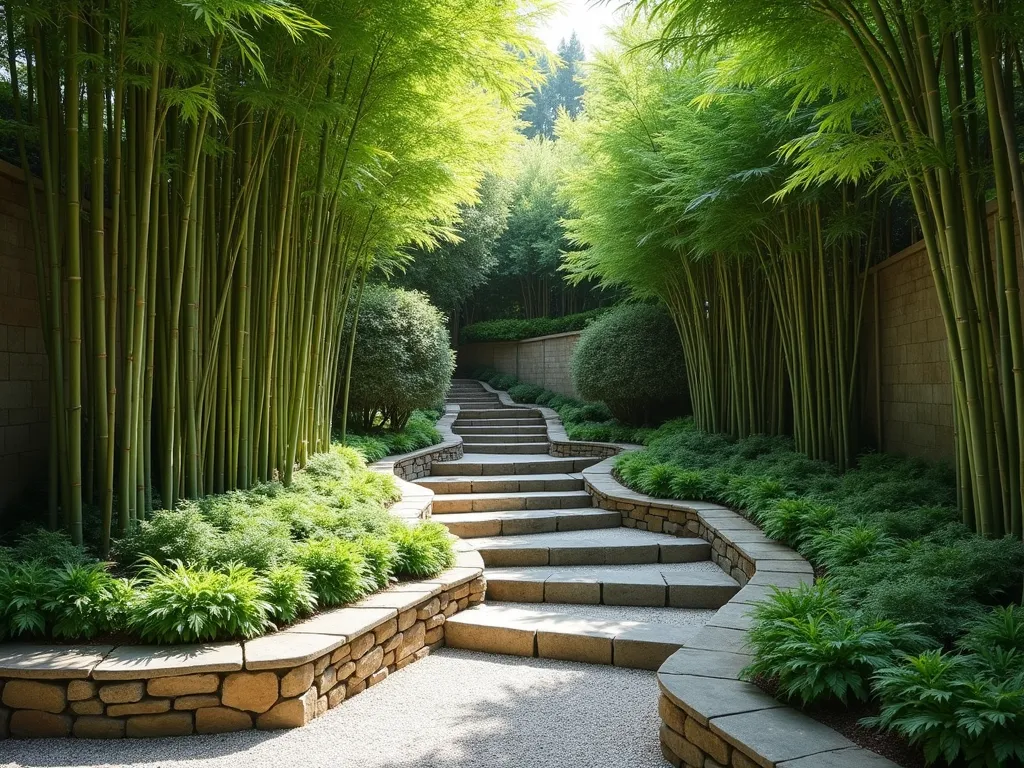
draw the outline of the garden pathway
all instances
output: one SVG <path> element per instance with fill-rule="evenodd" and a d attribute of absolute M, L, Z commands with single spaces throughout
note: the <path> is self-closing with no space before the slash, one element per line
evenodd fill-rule
<path fill-rule="evenodd" d="M 593 508 L 580 472 L 598 459 L 550 457 L 545 423 L 538 410 L 507 407 L 476 382 L 456 381 L 451 399 L 462 408 L 453 428 L 466 442 L 462 460 L 434 464 L 433 475 L 418 482 L 435 490 L 433 514 L 481 554 L 486 565 L 487 603 L 452 616 L 445 631 L 449 645 L 299 729 L 275 732 L 254 731 L 149 741 L 0 741 L 0 766 L 158 766 L 173 768 L 347 768 L 551 768 L 586 766 L 606 768 L 665 768 L 658 741 L 657 684 L 653 670 L 712 617 L 739 586 L 709 561 L 706 542 L 621 528 L 620 514 Z"/>

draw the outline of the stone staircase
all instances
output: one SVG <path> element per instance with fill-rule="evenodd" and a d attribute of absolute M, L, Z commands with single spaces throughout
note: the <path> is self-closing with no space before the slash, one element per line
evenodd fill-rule
<path fill-rule="evenodd" d="M 739 584 L 710 560 L 710 545 L 702 539 L 682 538 L 621 527 L 621 513 L 593 507 L 581 471 L 600 460 L 594 457 L 550 457 L 544 416 L 536 409 L 509 406 L 474 380 L 455 380 L 448 400 L 461 408 L 452 430 L 464 439 L 464 457 L 456 461 L 433 463 L 432 475 L 416 481 L 434 492 L 433 516 L 480 553 L 486 566 L 487 603 L 453 616 L 445 625 L 448 646 L 489 652 L 654 669 L 683 644 L 740 589 Z"/>

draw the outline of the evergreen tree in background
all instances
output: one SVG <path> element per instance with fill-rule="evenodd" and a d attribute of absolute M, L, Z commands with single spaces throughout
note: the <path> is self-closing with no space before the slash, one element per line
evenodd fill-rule
<path fill-rule="evenodd" d="M 523 110 L 522 119 L 526 124 L 522 130 L 530 138 L 542 136 L 553 140 L 555 122 L 561 107 L 574 119 L 583 108 L 583 85 L 579 79 L 585 55 L 583 47 L 574 31 L 567 42 L 563 38 L 558 47 L 558 63 L 543 58 L 540 63 L 541 70 L 547 70 L 547 79 L 542 85 L 535 87 L 530 104 Z"/>

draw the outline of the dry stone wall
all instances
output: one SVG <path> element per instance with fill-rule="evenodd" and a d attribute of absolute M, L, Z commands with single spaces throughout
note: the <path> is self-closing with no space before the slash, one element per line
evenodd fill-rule
<path fill-rule="evenodd" d="M 484 600 L 486 587 L 481 556 L 458 541 L 456 566 L 432 579 L 400 584 L 347 607 L 326 611 L 278 632 L 248 641 L 174 646 L 47 646 L 12 643 L 0 644 L 0 738 L 78 737 L 83 738 L 135 738 L 300 727 L 444 644 L 444 624 L 452 615 Z M 411 521 L 430 517 L 433 491 L 397 478 L 404 497 L 389 510 L 394 516 Z M 432 462 L 461 449 L 461 441 L 420 451 Z M 387 461 L 374 466 L 376 471 L 391 471 Z"/>
<path fill-rule="evenodd" d="M 482 568 L 462 567 L 440 581 L 415 583 L 371 597 L 358 607 L 327 612 L 284 631 L 247 642 L 161 649 L 146 647 L 54 647 L 48 649 L 9 645 L 0 649 L 0 736 L 20 738 L 58 737 L 103 738 L 177 736 L 198 733 L 217 733 L 255 728 L 267 730 L 300 727 L 444 644 L 444 621 L 455 613 L 483 600 L 485 589 Z"/>

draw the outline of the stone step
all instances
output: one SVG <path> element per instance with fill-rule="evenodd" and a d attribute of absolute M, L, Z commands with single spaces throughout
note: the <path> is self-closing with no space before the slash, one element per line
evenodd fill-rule
<path fill-rule="evenodd" d="M 460 418 L 472 419 L 483 418 L 487 419 L 502 418 L 538 418 L 543 415 L 535 409 L 524 408 L 522 409 L 516 408 L 500 407 L 498 408 L 465 408 L 460 411 Z"/>
<path fill-rule="evenodd" d="M 453 429 L 459 429 L 463 427 L 509 427 L 532 426 L 540 426 L 545 427 L 546 423 L 544 419 L 540 417 L 484 419 L 476 418 L 465 418 L 461 415 L 454 420 Z"/>
<path fill-rule="evenodd" d="M 715 609 L 722 607 L 740 590 L 740 585 L 714 563 L 702 562 L 666 564 L 550 567 L 488 568 L 486 572 L 488 600 L 529 603 L 570 603 L 577 604 Z"/>
<path fill-rule="evenodd" d="M 546 435 L 547 431 L 545 424 L 527 425 L 496 425 L 492 423 L 476 426 L 468 426 L 457 423 L 452 430 L 463 436 L 476 434 L 497 435 Z"/>
<path fill-rule="evenodd" d="M 488 434 L 466 433 L 460 430 L 456 432 L 463 437 L 463 441 L 465 445 L 486 444 L 501 444 L 534 443 L 546 440 L 546 433 L 520 434 Z"/>
<path fill-rule="evenodd" d="M 640 531 L 626 528 L 577 532 L 562 532 L 463 539 L 465 543 L 477 550 L 488 567 L 542 566 L 549 565 L 597 565 L 671 563 L 688 563 L 709 560 L 711 551 L 710 545 L 702 539 L 677 537 Z"/>
<path fill-rule="evenodd" d="M 472 452 L 477 453 L 500 454 L 547 454 L 549 447 L 549 443 L 545 442 L 531 442 L 529 443 L 517 443 L 513 444 L 499 443 L 475 443 L 471 445 Z"/>
<path fill-rule="evenodd" d="M 508 410 L 506 406 L 499 402 L 469 402 L 461 401 L 448 401 L 454 402 L 460 405 L 460 411 L 483 411 Z"/>
<path fill-rule="evenodd" d="M 590 507 L 588 508 L 537 510 L 510 510 L 491 512 L 452 513 L 439 515 L 434 519 L 446 526 L 451 533 L 462 538 L 477 537 L 508 536 L 560 531 L 575 531 L 617 527 L 621 525 L 621 515 L 615 512 Z"/>
<path fill-rule="evenodd" d="M 579 491 L 584 489 L 584 482 L 581 473 L 537 474 L 470 476 L 432 476 L 419 479 L 416 483 L 432 490 L 436 494 L 505 493 L 545 491 Z"/>
<path fill-rule="evenodd" d="M 635 621 L 619 621 L 609 618 L 588 618 L 553 607 L 549 610 L 534 610 L 495 604 L 483 604 L 451 616 L 444 624 L 446 644 L 451 647 L 494 653 L 565 660 L 655 670 L 672 654 L 692 638 L 696 631 L 693 627 Z"/>
<path fill-rule="evenodd" d="M 565 491 L 495 492 L 479 492 L 435 494 L 432 504 L 432 514 L 437 515 L 461 512 L 485 512 L 514 510 L 586 508 L 592 507 L 592 498 L 588 492 L 581 490 Z"/>
<path fill-rule="evenodd" d="M 431 476 L 487 476 L 528 475 L 551 473 L 576 473 L 602 460 L 592 457 L 567 458 L 548 456 L 497 455 L 472 453 L 466 452 L 462 459 L 444 462 L 433 462 L 431 468 Z"/>

